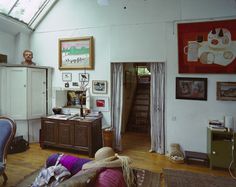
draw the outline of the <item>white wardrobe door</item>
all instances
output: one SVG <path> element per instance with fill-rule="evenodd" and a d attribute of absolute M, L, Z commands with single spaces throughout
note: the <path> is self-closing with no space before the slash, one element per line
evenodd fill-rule
<path fill-rule="evenodd" d="M 27 119 L 27 104 L 26 100 L 27 96 L 27 91 L 26 77 L 27 79 L 26 72 L 27 72 L 26 68 L 7 68 L 7 87 L 6 85 L 7 90 L 7 94 L 5 100 L 6 98 L 7 103 L 6 107 L 7 111 L 7 115 L 8 115 L 14 119 L 16 120 Z"/>
<path fill-rule="evenodd" d="M 42 117 L 42 116 L 46 115 L 46 69 L 40 69 L 32 68 L 28 68 L 28 83 L 29 87 L 28 92 L 28 119 L 34 119 Z"/>

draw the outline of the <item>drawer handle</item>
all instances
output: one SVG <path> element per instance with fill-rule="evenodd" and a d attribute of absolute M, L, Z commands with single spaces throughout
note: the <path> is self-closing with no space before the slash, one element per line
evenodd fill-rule
<path fill-rule="evenodd" d="M 215 155 L 217 153 L 214 151 L 211 153 Z"/>

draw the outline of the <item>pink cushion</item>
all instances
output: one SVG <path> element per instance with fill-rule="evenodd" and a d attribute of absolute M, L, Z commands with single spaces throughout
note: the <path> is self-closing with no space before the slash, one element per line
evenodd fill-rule
<path fill-rule="evenodd" d="M 112 168 L 114 169 L 107 169 L 99 174 L 96 181 L 95 187 L 126 187 L 126 184 L 124 180 L 123 174 L 121 169 L 116 169 Z"/>

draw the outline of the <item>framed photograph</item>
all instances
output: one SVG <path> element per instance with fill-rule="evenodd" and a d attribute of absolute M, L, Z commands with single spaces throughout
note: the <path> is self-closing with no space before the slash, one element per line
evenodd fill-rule
<path fill-rule="evenodd" d="M 93 37 L 84 37 L 82 38 L 60 39 L 59 40 L 59 69 L 62 70 L 69 70 L 88 69 L 94 69 L 94 64 L 93 45 Z"/>
<path fill-rule="evenodd" d="M 208 73 L 229 74 L 236 73 L 236 19 L 231 20 L 213 21 L 204 22 L 182 23 L 177 24 L 178 33 L 178 61 L 179 73 Z"/>
<path fill-rule="evenodd" d="M 102 94 L 106 94 L 107 92 L 107 81 L 101 80 L 93 80 L 92 83 L 92 91 L 93 93 Z"/>
<path fill-rule="evenodd" d="M 207 78 L 198 78 L 180 77 L 176 77 L 176 99 L 180 99 L 199 100 L 207 100 Z"/>
<path fill-rule="evenodd" d="M 93 110 L 96 111 L 109 111 L 109 98 L 107 97 L 95 97 L 97 96 L 93 97 Z"/>
<path fill-rule="evenodd" d="M 72 80 L 72 73 L 62 73 L 62 81 L 67 82 L 73 81 Z"/>
<path fill-rule="evenodd" d="M 236 82 L 217 82 L 217 100 L 223 100 L 236 101 Z"/>
<path fill-rule="evenodd" d="M 89 74 L 87 73 L 79 73 L 79 81 L 82 82 L 89 82 Z"/>

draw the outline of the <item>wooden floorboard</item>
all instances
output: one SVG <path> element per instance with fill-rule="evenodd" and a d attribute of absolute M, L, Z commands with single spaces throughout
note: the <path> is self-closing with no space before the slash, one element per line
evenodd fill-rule
<path fill-rule="evenodd" d="M 150 137 L 146 134 L 129 132 L 122 136 L 123 152 L 118 154 L 128 156 L 133 160 L 132 166 L 147 169 L 154 172 L 162 172 L 162 168 L 167 168 L 180 169 L 204 173 L 209 173 L 215 175 L 226 176 L 230 176 L 227 170 L 211 169 L 204 166 L 195 165 L 179 164 L 175 164 L 169 161 L 166 156 L 155 153 L 149 153 L 150 143 Z M 30 144 L 30 149 L 22 153 L 13 154 L 9 154 L 7 158 L 7 168 L 6 172 L 8 176 L 8 182 L 6 187 L 15 186 L 21 179 L 43 166 L 47 157 L 54 153 L 62 152 L 84 158 L 88 158 L 88 156 L 74 152 L 64 150 L 56 149 L 41 149 L 38 143 L 33 143 L 35 144 Z M 1 176 L 0 180 L 0 184 L 2 184 L 3 180 Z"/>

